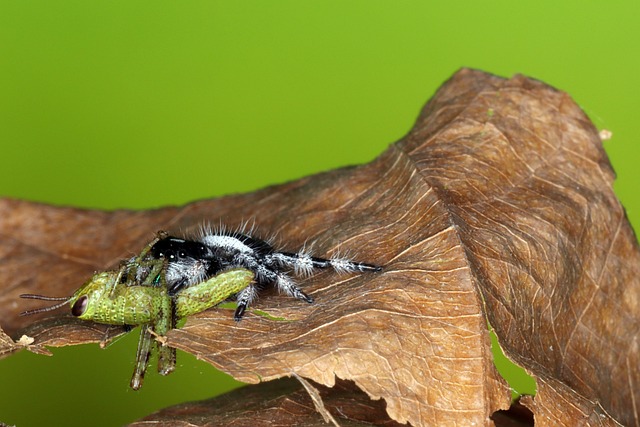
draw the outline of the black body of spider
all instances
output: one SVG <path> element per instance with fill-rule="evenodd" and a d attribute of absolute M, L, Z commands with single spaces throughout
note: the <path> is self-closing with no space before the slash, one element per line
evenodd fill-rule
<path fill-rule="evenodd" d="M 238 232 L 224 232 L 206 232 L 197 240 L 188 240 L 161 234 L 159 240 L 151 248 L 152 257 L 167 259 L 166 280 L 170 294 L 175 294 L 185 287 L 201 282 L 221 271 L 241 266 L 254 272 L 256 277 L 256 283 L 249 286 L 237 294 L 237 308 L 233 317 L 239 322 L 250 304 L 256 297 L 261 285 L 274 284 L 281 292 L 312 304 L 313 298 L 301 291 L 289 276 L 289 270 L 293 270 L 296 274 L 310 275 L 314 269 L 332 268 L 340 272 L 378 272 L 382 267 L 340 258 L 323 258 L 313 257 L 302 251 L 296 253 L 277 251 L 266 241 Z"/>

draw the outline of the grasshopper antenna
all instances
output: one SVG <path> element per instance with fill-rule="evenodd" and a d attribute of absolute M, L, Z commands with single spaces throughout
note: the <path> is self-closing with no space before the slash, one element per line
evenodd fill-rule
<path fill-rule="evenodd" d="M 52 306 L 39 308 L 34 309 L 21 312 L 19 316 L 25 316 L 54 310 L 65 305 L 70 301 L 71 297 L 52 297 L 40 295 L 32 294 L 21 294 L 19 298 L 30 299 L 42 300 L 49 301 L 61 301 L 61 302 Z"/>

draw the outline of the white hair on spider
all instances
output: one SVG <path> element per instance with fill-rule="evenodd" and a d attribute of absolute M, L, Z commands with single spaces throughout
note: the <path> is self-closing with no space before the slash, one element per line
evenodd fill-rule
<path fill-rule="evenodd" d="M 218 273 L 233 268 L 245 268 L 255 273 L 255 281 L 235 296 L 238 304 L 234 318 L 240 320 L 248 306 L 254 301 L 263 285 L 273 284 L 282 293 L 312 303 L 314 299 L 303 292 L 289 275 L 292 269 L 294 275 L 309 276 L 316 270 L 330 268 L 340 273 L 360 273 L 381 271 L 382 267 L 371 264 L 354 261 L 338 254 L 330 258 L 313 257 L 307 245 L 297 252 L 288 252 L 275 249 L 273 245 L 273 239 L 262 239 L 254 235 L 255 223 L 243 222 L 237 230 L 228 228 L 221 224 L 217 228 L 205 223 L 200 227 L 198 235 L 193 239 L 179 238 L 163 234 L 150 250 L 153 256 L 159 258 L 166 258 L 168 263 L 166 277 L 170 293 L 175 294 L 185 287 L 201 282 Z"/>

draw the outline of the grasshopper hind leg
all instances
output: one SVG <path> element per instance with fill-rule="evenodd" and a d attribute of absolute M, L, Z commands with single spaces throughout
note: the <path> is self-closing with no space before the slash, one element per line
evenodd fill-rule
<path fill-rule="evenodd" d="M 158 322 L 155 326 L 155 329 L 158 334 L 156 338 L 156 343 L 158 347 L 158 372 L 162 375 L 167 375 L 175 370 L 176 362 L 176 349 L 167 345 L 164 337 L 168 331 L 175 328 L 177 321 L 175 301 L 171 298 L 168 298 L 169 305 L 164 307 L 168 312 L 161 316 Z"/>
<path fill-rule="evenodd" d="M 146 324 L 141 326 L 141 331 L 137 351 L 134 372 L 131 380 L 130 387 L 134 390 L 139 390 L 142 385 L 145 373 L 147 368 L 153 342 L 153 337 L 148 324 Z"/>

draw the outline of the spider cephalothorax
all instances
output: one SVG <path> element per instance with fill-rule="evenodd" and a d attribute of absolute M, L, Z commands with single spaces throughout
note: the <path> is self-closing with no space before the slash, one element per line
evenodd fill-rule
<path fill-rule="evenodd" d="M 380 271 L 382 267 L 341 258 L 316 258 L 303 251 L 294 253 L 279 251 L 266 241 L 237 231 L 220 231 L 204 230 L 199 238 L 191 240 L 174 237 L 163 234 L 150 250 L 155 257 L 168 259 L 166 279 L 170 294 L 175 294 L 184 288 L 203 281 L 221 271 L 238 267 L 245 268 L 254 272 L 256 280 L 236 295 L 238 305 L 234 317 L 239 321 L 247 308 L 254 299 L 261 285 L 274 284 L 279 291 L 312 304 L 313 298 L 304 293 L 289 276 L 291 269 L 296 274 L 310 275 L 315 269 L 332 268 L 339 272 L 373 272 Z"/>

